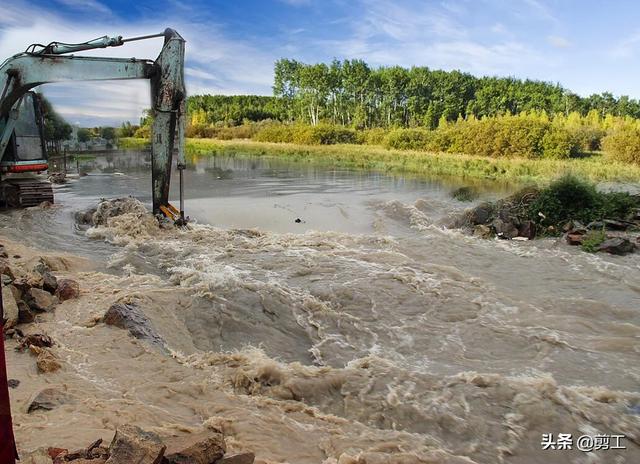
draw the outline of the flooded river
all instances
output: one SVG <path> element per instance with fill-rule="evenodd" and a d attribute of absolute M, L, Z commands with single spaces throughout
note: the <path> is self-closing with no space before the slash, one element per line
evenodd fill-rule
<path fill-rule="evenodd" d="M 304 430 L 309 441 L 291 443 L 266 430 L 243 431 L 243 436 L 273 462 L 314 462 L 607 463 L 640 463 L 640 261 L 637 254 L 624 257 L 588 254 L 555 240 L 518 242 L 478 239 L 444 227 L 450 217 L 471 205 L 451 199 L 451 191 L 462 183 L 341 170 L 265 158 L 237 157 L 204 157 L 192 162 L 186 174 L 186 211 L 195 221 L 190 231 L 160 231 L 141 219 L 134 231 L 126 221 L 86 232 L 75 225 L 73 213 L 95 205 L 100 198 L 131 195 L 150 203 L 149 155 L 133 154 L 84 160 L 79 167 L 89 174 L 55 189 L 59 207 L 2 213 L 1 234 L 38 248 L 69 252 L 92 258 L 99 269 L 141 285 L 136 298 L 155 325 L 182 368 L 206 370 L 234 394 L 264 402 L 280 412 L 262 411 L 278 432 L 292 437 Z M 542 433 L 582 435 L 623 435 L 624 450 L 541 450 Z M 314 434 L 325 437 L 325 425 L 288 415 L 292 404 L 301 404 L 331 418 L 336 434 L 314 442 Z M 480 201 L 505 196 L 515 187 L 479 184 Z M 144 401 L 160 401 L 169 414 L 181 415 L 183 405 L 171 405 L 159 394 Z M 128 374 L 122 370 L 108 374 L 123 384 Z M 421 460 L 390 460 L 393 454 L 404 453 Z M 346 458 L 365 452 L 359 461 Z"/>

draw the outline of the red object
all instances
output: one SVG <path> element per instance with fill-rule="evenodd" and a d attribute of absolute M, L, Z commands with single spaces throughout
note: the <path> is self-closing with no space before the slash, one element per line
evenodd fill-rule
<path fill-rule="evenodd" d="M 13 165 L 8 168 L 8 172 L 14 173 L 27 172 L 37 172 L 44 171 L 48 169 L 48 164 L 44 163 L 40 163 L 38 164 Z"/>
<path fill-rule="evenodd" d="M 4 344 L 4 315 L 2 303 L 2 293 L 0 288 L 0 464 L 15 464 L 18 457 L 13 433 L 8 386 Z"/>

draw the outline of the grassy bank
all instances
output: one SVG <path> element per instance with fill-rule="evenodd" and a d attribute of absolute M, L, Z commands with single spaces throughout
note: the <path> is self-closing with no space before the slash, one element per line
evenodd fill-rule
<path fill-rule="evenodd" d="M 640 182 L 640 166 L 617 162 L 598 154 L 584 158 L 558 159 L 491 158 L 478 156 L 459 155 L 406 150 L 396 150 L 373 146 L 344 144 L 338 145 L 307 145 L 259 142 L 239 140 L 224 141 L 211 139 L 187 139 L 186 150 L 189 155 L 245 154 L 256 156 L 271 156 L 285 158 L 298 162 L 311 162 L 351 168 L 375 170 L 385 172 L 409 173 L 428 176 L 450 176 L 489 179 L 520 182 L 544 182 L 566 173 L 570 173 L 596 182 L 607 181 Z M 140 149 L 148 146 L 148 141 L 144 139 L 127 138 L 120 140 L 120 148 Z"/>

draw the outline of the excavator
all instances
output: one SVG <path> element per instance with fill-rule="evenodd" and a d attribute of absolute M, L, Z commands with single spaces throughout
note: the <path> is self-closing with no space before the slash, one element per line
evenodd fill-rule
<path fill-rule="evenodd" d="M 38 95 L 31 90 L 42 84 L 75 81 L 146 79 L 150 81 L 153 122 L 151 138 L 152 162 L 152 205 L 154 214 L 165 216 L 179 225 L 185 224 L 184 203 L 183 172 L 186 166 L 184 152 L 185 105 L 184 66 L 185 41 L 174 29 L 167 29 L 161 33 L 129 38 L 105 36 L 82 43 L 72 44 L 60 42 L 52 42 L 46 45 L 32 44 L 23 52 L 9 58 L 0 65 L 0 205 L 7 207 L 25 207 L 39 204 L 43 201 L 54 202 L 51 185 L 38 179 L 37 174 L 48 169 L 42 109 Z M 12 427 L 4 349 L 2 296 L 0 291 L 0 464 L 14 464 L 17 456 Z M 156 60 L 79 56 L 74 53 L 88 50 L 121 46 L 129 42 L 150 39 L 164 37 L 163 46 Z M 180 186 L 180 210 L 169 204 L 170 180 L 174 148 L 177 148 L 177 164 Z"/>

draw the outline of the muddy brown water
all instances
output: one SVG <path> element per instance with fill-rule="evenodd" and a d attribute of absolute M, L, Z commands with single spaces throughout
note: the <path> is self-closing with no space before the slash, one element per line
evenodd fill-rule
<path fill-rule="evenodd" d="M 215 353 L 240 353 L 254 381 L 236 386 L 236 393 L 303 403 L 388 437 L 398 432 L 411 434 L 416 454 L 445 449 L 448 457 L 427 462 L 529 463 L 546 462 L 606 463 L 640 462 L 640 356 L 640 261 L 637 254 L 624 257 L 587 254 L 551 239 L 530 242 L 484 241 L 443 227 L 449 217 L 471 205 L 451 199 L 451 190 L 467 183 L 459 180 L 425 179 L 335 169 L 268 158 L 236 157 L 202 157 L 191 163 L 186 174 L 186 211 L 194 220 L 191 230 L 163 233 L 146 228 L 133 234 L 126 223 L 87 232 L 76 227 L 72 213 L 94 205 L 101 198 L 131 194 L 148 204 L 150 185 L 148 154 L 134 153 L 124 156 L 99 157 L 80 164 L 89 175 L 55 189 L 59 207 L 2 213 L 0 233 L 32 245 L 89 256 L 112 275 L 152 276 L 180 290 L 188 302 L 179 310 L 179 330 L 169 325 L 151 296 L 146 309 L 170 347 L 196 363 Z M 600 434 L 623 434 L 626 450 L 572 451 L 543 451 L 540 444 L 543 433 Z M 501 197 L 517 187 L 479 183 L 479 201 Z M 174 331 L 189 335 L 189 344 L 171 340 Z M 455 462 L 452 456 L 470 459 Z"/>

